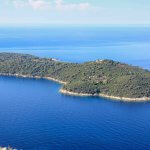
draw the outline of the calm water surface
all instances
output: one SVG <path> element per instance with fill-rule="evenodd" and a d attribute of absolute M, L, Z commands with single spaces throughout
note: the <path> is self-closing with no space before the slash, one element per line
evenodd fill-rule
<path fill-rule="evenodd" d="M 28 53 L 36 55 L 42 57 L 53 57 L 59 59 L 63 61 L 74 62 L 82 62 L 99 59 L 111 59 L 124 62 L 135 65 L 138 65 L 142 67 L 150 69 L 150 27 L 49 27 L 41 28 L 35 27 L 37 28 L 0 28 L 0 51 L 3 52 L 5 51 L 10 52 Z"/>
<path fill-rule="evenodd" d="M 0 77 L 0 89 L 1 93 L 0 104 L 1 107 L 0 112 L 0 145 L 11 145 L 17 148 L 27 149 L 39 149 L 56 150 L 65 149 L 74 150 L 81 149 L 85 150 L 102 149 L 140 149 L 149 149 L 150 143 L 150 118 L 149 120 L 150 113 L 149 109 L 150 107 L 150 103 L 127 103 L 111 101 L 102 98 L 84 97 L 86 98 L 76 97 L 64 96 L 57 92 L 61 86 L 51 81 L 43 80 L 15 78 L 16 77 Z"/>
<path fill-rule="evenodd" d="M 41 79 L 28 79 L 0 76 L 0 145 L 5 146 L 10 145 L 16 148 L 26 150 L 111 150 L 149 150 L 150 144 L 150 102 L 138 103 L 130 103 L 118 102 L 96 97 L 80 97 L 66 96 L 62 95 L 58 92 L 61 86 L 61 85 L 54 82 Z M 79 27 L 77 28 L 62 28 L 56 29 L 52 28 L 42 29 L 26 29 L 21 28 L 17 29 L 13 28 L 10 29 L 6 28 L 0 29 L 0 51 L 20 52 L 34 54 L 43 57 L 54 57 L 63 61 L 76 62 L 81 62 L 105 58 L 117 60 L 150 69 L 150 28 L 87 28 Z"/>

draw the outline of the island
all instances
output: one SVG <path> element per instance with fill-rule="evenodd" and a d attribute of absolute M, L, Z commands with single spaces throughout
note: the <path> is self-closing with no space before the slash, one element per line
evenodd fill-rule
<path fill-rule="evenodd" d="M 82 63 L 71 63 L 63 62 L 56 60 L 52 58 L 51 59 L 47 58 L 41 58 L 27 54 L 9 53 L 0 53 L 0 75 L 7 76 L 12 76 L 32 78 L 43 78 L 56 81 L 61 83 L 62 85 L 60 92 L 64 94 L 82 96 L 96 96 L 105 97 L 111 99 L 126 101 L 150 101 L 150 71 L 134 66 L 111 60 L 99 60 Z"/>

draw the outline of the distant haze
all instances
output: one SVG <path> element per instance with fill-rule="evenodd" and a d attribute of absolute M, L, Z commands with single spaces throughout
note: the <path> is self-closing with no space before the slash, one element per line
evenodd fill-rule
<path fill-rule="evenodd" d="M 137 24 L 150 24 L 150 0 L 123 0 L 125 1 L 117 0 L 0 0 L 0 25 L 39 25 L 60 24 L 58 25 L 65 24 L 96 24 L 100 25 L 109 24 L 118 24 L 124 25 Z"/>

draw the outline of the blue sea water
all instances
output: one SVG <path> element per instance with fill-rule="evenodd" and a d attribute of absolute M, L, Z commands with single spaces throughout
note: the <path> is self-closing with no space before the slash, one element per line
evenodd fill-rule
<path fill-rule="evenodd" d="M 34 27 L 29 28 L 25 27 L 15 28 L 0 27 L 0 52 L 7 51 L 23 53 L 28 53 L 40 56 L 41 57 L 53 57 L 63 61 L 72 62 L 82 62 L 99 59 L 111 59 L 124 62 L 135 65 L 138 65 L 142 67 L 150 69 L 150 27 L 104 27 L 92 26 L 86 27 L 80 26 L 72 27 L 66 26 L 68 27 L 61 27 L 58 26 L 54 27 L 44 27 L 46 28 Z"/>
<path fill-rule="evenodd" d="M 149 112 L 150 102 L 136 103 L 129 103 L 110 100 L 104 98 L 90 97 L 82 97 L 64 96 L 58 92 L 61 86 L 60 84 L 42 79 L 27 79 L 12 77 L 8 77 L 0 76 L 0 145 L 5 146 L 10 145 L 15 148 L 26 150 L 149 150 L 150 146 L 150 110 Z M 99 59 L 110 59 L 117 60 L 150 69 L 150 27 L 69 27 L 29 28 L 4 28 L 4 27 L 0 29 L 0 52 L 16 52 L 33 54 L 42 57 L 53 57 L 63 61 L 72 62 L 81 62 Z"/>

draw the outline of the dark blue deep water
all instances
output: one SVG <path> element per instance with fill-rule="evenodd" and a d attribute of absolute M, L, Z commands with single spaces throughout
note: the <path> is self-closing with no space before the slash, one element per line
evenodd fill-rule
<path fill-rule="evenodd" d="M 10 145 L 15 148 L 26 150 L 150 150 L 150 102 L 138 103 L 128 103 L 110 100 L 102 98 L 92 97 L 82 97 L 64 96 L 58 92 L 61 86 L 60 84 L 42 79 L 28 79 L 0 76 L 0 145 L 5 146 Z M 16 52 L 33 54 L 42 57 L 53 57 L 64 61 L 73 62 L 81 62 L 105 58 L 122 61 L 134 65 L 138 65 L 144 68 L 150 69 L 150 28 L 146 27 L 111 27 L 62 27 L 40 28 L 35 28 L 0 28 L 0 52 Z"/>

